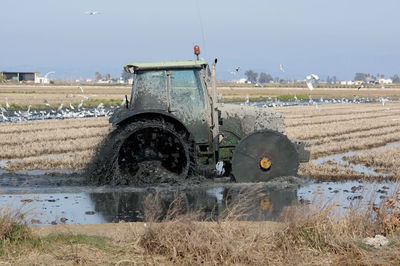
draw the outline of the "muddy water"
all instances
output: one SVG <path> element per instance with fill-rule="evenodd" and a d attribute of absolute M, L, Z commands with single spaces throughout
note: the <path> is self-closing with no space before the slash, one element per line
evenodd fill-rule
<path fill-rule="evenodd" d="M 338 163 L 342 166 L 345 167 L 349 167 L 356 172 L 361 174 L 365 174 L 374 177 L 383 176 L 381 177 L 386 177 L 389 175 L 381 173 L 377 173 L 373 167 L 368 167 L 364 165 L 360 164 L 355 164 L 345 160 L 346 157 L 351 157 L 355 155 L 360 152 L 371 152 L 394 147 L 400 147 L 400 142 L 392 142 L 394 143 L 389 143 L 384 146 L 366 150 L 355 151 L 351 151 L 346 153 L 339 154 L 323 157 L 310 161 L 312 163 L 321 164 L 329 162 L 333 162 Z"/>
<path fill-rule="evenodd" d="M 16 176 L 9 177 L 3 176 L 1 180 L 0 197 L 0 206 L 22 211 L 26 213 L 27 221 L 33 225 L 58 224 L 62 223 L 73 224 L 93 224 L 124 221 L 143 221 L 145 214 L 144 205 L 149 204 L 148 196 L 153 195 L 152 206 L 156 204 L 160 211 L 159 217 L 163 217 L 171 204 L 179 195 L 182 199 L 182 208 L 184 212 L 189 211 L 202 212 L 205 219 L 214 221 L 225 214 L 227 210 L 239 202 L 246 207 L 245 214 L 248 220 L 276 220 L 286 206 L 298 203 L 324 205 L 335 204 L 342 214 L 350 206 L 358 205 L 360 210 L 380 203 L 384 198 L 392 195 L 400 187 L 398 183 L 389 182 L 377 183 L 365 183 L 361 181 L 335 182 L 314 182 L 298 178 L 283 178 L 273 182 L 253 184 L 241 184 L 209 182 L 201 185 L 179 186 L 164 185 L 156 187 L 130 187 L 88 186 L 82 185 L 82 178 L 67 176 L 28 177 Z"/>

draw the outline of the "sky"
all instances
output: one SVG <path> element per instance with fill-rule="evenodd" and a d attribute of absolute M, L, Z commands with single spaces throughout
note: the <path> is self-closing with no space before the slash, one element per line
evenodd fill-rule
<path fill-rule="evenodd" d="M 251 69 L 257 72 L 264 72 L 287 79 L 302 79 L 310 73 L 318 74 L 323 80 L 328 76 L 335 76 L 339 79 L 353 79 L 356 72 L 383 73 L 387 77 L 400 72 L 400 21 L 398 17 L 400 0 L 334 0 L 258 0 L 171 0 L 167 1 L 107 0 L 0 0 L 0 71 L 23 71 L 56 72 L 53 77 L 59 79 L 85 77 L 93 77 L 95 72 L 108 73 L 113 77 L 119 77 L 125 62 L 194 59 L 193 45 L 198 44 L 201 49 L 201 57 L 210 62 L 218 57 L 217 75 L 220 80 L 227 80 L 243 77 L 245 71 Z M 84 12 L 95 10 L 102 13 L 91 16 Z M 230 73 L 238 66 L 242 68 L 236 76 Z M 284 65 L 285 73 L 280 72 L 279 64 Z"/>

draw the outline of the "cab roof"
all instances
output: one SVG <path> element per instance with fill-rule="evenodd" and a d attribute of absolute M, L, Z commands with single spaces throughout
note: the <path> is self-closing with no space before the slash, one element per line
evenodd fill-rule
<path fill-rule="evenodd" d="M 144 62 L 130 63 L 126 63 L 124 66 L 125 71 L 129 73 L 133 73 L 137 71 L 148 70 L 158 70 L 179 69 L 186 69 L 201 68 L 205 67 L 208 63 L 205 61 L 199 61 L 190 60 L 186 61 L 175 61 L 153 62 Z"/>

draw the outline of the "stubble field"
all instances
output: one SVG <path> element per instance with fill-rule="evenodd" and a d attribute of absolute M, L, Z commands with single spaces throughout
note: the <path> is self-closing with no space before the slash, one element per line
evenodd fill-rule
<path fill-rule="evenodd" d="M 320 105 L 317 109 L 315 105 L 307 106 L 279 107 L 274 109 L 282 113 L 286 116 L 286 133 L 290 138 L 309 142 L 312 160 L 332 155 L 345 153 L 351 151 L 365 151 L 353 158 L 347 158 L 349 162 L 365 164 L 372 167 L 376 167 L 378 173 L 384 173 L 390 178 L 394 178 L 397 174 L 398 165 L 395 160 L 392 164 L 386 164 L 384 169 L 373 159 L 375 155 L 384 154 L 386 150 L 365 152 L 371 148 L 382 147 L 389 143 L 400 141 L 400 102 L 388 102 L 384 105 L 378 102 L 362 104 L 342 104 Z M 6 170 L 63 169 L 82 170 L 90 160 L 96 147 L 101 141 L 112 129 L 108 122 L 108 118 L 90 118 L 7 123 L 0 124 L 0 142 L 2 149 L 0 156 L 1 168 Z M 10 104 L 22 105 L 33 104 L 40 104 L 45 100 L 52 101 L 54 106 L 70 101 L 70 97 L 78 99 L 88 95 L 100 101 L 122 99 L 124 94 L 129 94 L 129 87 L 86 87 L 84 93 L 77 87 L 60 86 L 54 87 L 36 87 L 33 94 L 29 95 L 30 88 L 25 86 L 19 87 L 6 86 L 1 89 L 0 97 L 7 97 Z M 321 164 L 312 161 L 301 165 L 299 175 L 306 176 L 328 178 L 349 178 L 368 177 L 367 173 L 356 172 L 350 167 L 343 166 L 334 161 L 327 161 Z M 224 97 L 234 97 L 255 91 L 259 93 L 263 90 L 263 97 L 277 93 L 303 93 L 302 88 L 289 90 L 285 88 L 251 88 L 247 90 L 240 88 L 229 89 L 220 87 L 220 92 L 224 93 Z M 318 95 L 338 95 L 338 91 L 343 95 L 351 95 L 355 89 L 317 89 L 312 92 Z M 362 90 L 366 97 L 372 97 L 376 95 L 378 89 Z M 388 96 L 394 97 L 398 94 L 398 89 L 382 90 Z"/>

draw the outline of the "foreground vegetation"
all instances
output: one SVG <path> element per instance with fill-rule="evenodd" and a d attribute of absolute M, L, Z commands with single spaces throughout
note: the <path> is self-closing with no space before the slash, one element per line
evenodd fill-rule
<path fill-rule="evenodd" d="M 190 265 L 196 264 L 217 265 L 295 265 L 303 264 L 332 265 L 385 265 L 389 264 L 396 265 L 400 264 L 400 235 L 398 231 L 400 222 L 398 192 L 376 209 L 363 212 L 355 208 L 349 209 L 338 220 L 338 210 L 335 204 L 324 206 L 306 206 L 298 205 L 287 208 L 281 216 L 280 223 L 270 222 L 246 222 L 248 205 L 258 199 L 254 197 L 242 199 L 239 205 L 229 206 L 228 211 L 211 224 L 199 211 L 183 214 L 182 209 L 182 199 L 179 195 L 170 205 L 164 216 L 159 216 L 157 196 L 149 196 L 145 213 L 146 223 L 132 223 L 91 225 L 63 225 L 29 228 L 23 223 L 23 217 L 3 213 L 0 219 L 0 262 L 20 265 L 33 264 L 49 264 L 78 265 L 82 264 L 127 265 L 145 264 Z M 378 234 L 384 235 L 389 243 L 383 246 L 372 247 L 365 243 L 365 237 L 373 237 Z"/>

